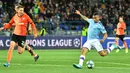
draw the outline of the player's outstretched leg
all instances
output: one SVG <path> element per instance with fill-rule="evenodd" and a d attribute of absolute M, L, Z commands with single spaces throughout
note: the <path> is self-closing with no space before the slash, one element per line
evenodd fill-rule
<path fill-rule="evenodd" d="M 105 50 L 103 50 L 103 49 L 98 51 L 98 53 L 101 54 L 99 55 L 103 57 L 108 55 L 111 51 L 117 47 L 115 44 L 112 44 L 110 47 Z"/>
<path fill-rule="evenodd" d="M 128 53 L 128 48 L 125 48 L 125 53 Z"/>
<path fill-rule="evenodd" d="M 100 51 L 97 53 L 101 54 L 99 55 L 103 57 L 108 55 L 112 50 L 118 48 L 116 49 L 120 49 L 116 44 L 112 44 L 110 47 L 105 50 Z"/>
<path fill-rule="evenodd" d="M 83 63 L 85 59 L 85 56 L 88 51 L 88 49 L 87 48 L 83 48 L 81 52 L 81 54 L 79 59 L 79 63 L 77 64 L 73 64 L 73 67 L 80 69 L 84 68 L 83 67 Z"/>
<path fill-rule="evenodd" d="M 123 48 L 121 48 L 117 45 L 116 44 L 112 44 L 107 50 L 109 54 L 113 49 L 121 50 Z"/>
<path fill-rule="evenodd" d="M 125 40 L 122 40 L 124 46 L 125 52 L 126 53 L 128 53 L 128 48 L 127 44 Z M 121 50 L 119 49 L 117 49 L 116 52 L 117 53 Z M 124 49 L 119 46 L 116 46 L 119 48 Z"/>
<path fill-rule="evenodd" d="M 128 53 L 128 47 L 126 41 L 124 39 L 123 44 L 125 48 L 125 53 Z"/>
<path fill-rule="evenodd" d="M 14 41 L 11 41 L 9 51 L 8 49 L 7 61 L 7 62 L 3 64 L 3 66 L 8 67 L 10 66 L 10 62 L 12 58 L 13 50 L 15 46 L 16 45 Z"/>
<path fill-rule="evenodd" d="M 26 45 L 25 48 L 25 50 L 29 50 L 28 51 L 33 57 L 34 55 L 34 59 L 35 63 L 39 58 L 39 55 L 34 52 L 32 47 L 31 47 L 28 45 Z"/>

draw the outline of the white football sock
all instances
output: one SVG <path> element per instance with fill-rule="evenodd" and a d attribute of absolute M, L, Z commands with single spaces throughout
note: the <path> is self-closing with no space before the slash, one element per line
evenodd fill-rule
<path fill-rule="evenodd" d="M 115 48 L 112 44 L 107 50 L 109 54 L 114 48 Z"/>
<path fill-rule="evenodd" d="M 83 55 L 81 55 L 79 61 L 79 65 L 81 65 L 82 66 L 85 59 L 85 56 Z"/>

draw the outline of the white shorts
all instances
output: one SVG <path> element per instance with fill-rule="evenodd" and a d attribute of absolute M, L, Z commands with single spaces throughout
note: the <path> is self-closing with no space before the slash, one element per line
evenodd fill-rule
<path fill-rule="evenodd" d="M 83 48 L 88 48 L 90 51 L 93 46 L 98 52 L 103 50 L 103 48 L 99 40 L 97 39 L 93 39 L 95 40 L 89 40 L 84 43 Z"/>

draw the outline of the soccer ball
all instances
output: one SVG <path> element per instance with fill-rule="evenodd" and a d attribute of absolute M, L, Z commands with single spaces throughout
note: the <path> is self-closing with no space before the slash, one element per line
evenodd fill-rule
<path fill-rule="evenodd" d="M 87 68 L 91 69 L 95 67 L 93 66 L 95 66 L 93 61 L 91 60 L 90 60 L 86 62 Z"/>

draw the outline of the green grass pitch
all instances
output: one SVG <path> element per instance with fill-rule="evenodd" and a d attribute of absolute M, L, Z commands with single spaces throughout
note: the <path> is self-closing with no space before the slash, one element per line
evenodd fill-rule
<path fill-rule="evenodd" d="M 39 60 L 36 62 L 34 62 L 34 60 L 32 56 L 26 51 L 24 51 L 24 53 L 20 55 L 16 52 L 18 51 L 16 49 L 13 53 L 13 57 L 11 62 L 11 66 L 6 68 L 6 67 L 2 66 L 4 65 L 2 64 L 6 62 L 7 50 L 0 50 L 0 73 L 130 73 L 130 53 L 126 54 L 125 54 L 124 50 L 122 50 L 118 53 L 115 53 L 115 50 L 108 55 L 109 56 L 103 57 L 99 56 L 99 55 L 95 50 L 91 50 L 86 56 L 86 59 L 84 63 L 83 69 L 77 69 L 72 66 L 73 63 L 78 63 L 79 58 L 81 49 L 77 49 L 69 50 L 62 49 L 58 50 L 35 50 L 40 56 Z M 95 62 L 95 66 L 94 69 L 88 69 L 85 64 L 87 60 L 93 60 Z"/>

